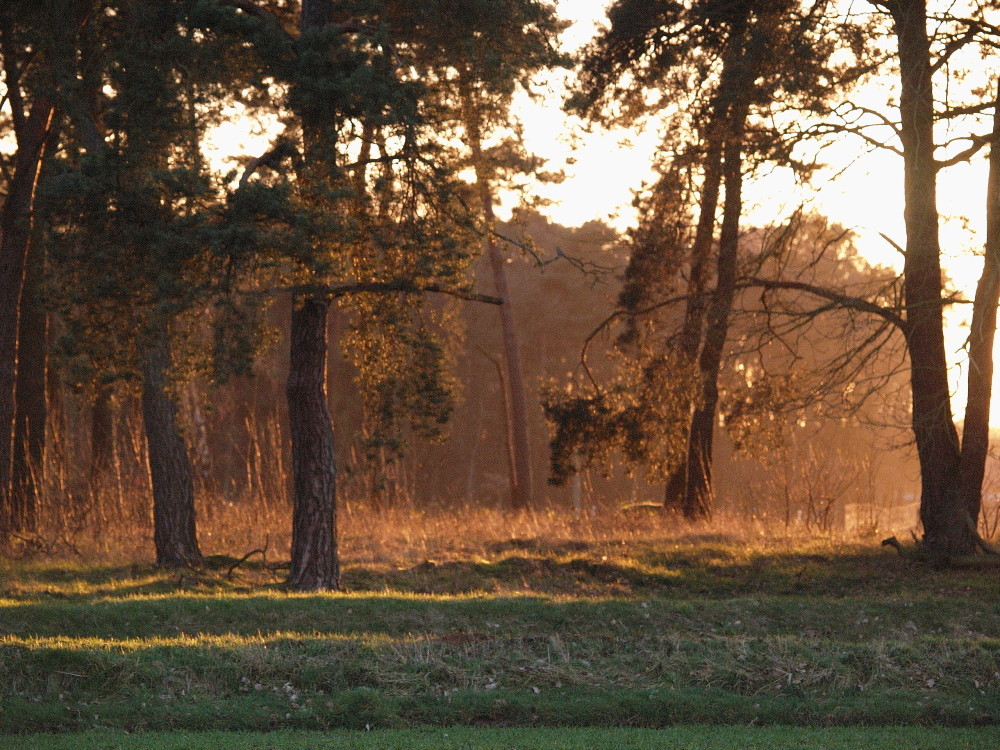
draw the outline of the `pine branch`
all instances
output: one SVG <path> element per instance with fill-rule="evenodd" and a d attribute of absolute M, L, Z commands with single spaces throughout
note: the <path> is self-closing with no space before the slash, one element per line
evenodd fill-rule
<path fill-rule="evenodd" d="M 241 11 L 262 21 L 280 34 L 288 40 L 294 42 L 295 38 L 281 23 L 278 17 L 265 8 L 258 5 L 252 0 L 218 0 L 223 5 L 233 7 Z"/>

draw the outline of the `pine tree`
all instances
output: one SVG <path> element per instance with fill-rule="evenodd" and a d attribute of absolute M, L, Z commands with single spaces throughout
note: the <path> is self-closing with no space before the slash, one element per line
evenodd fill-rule
<path fill-rule="evenodd" d="M 333 431 L 326 390 L 327 317 L 331 304 L 338 299 L 353 319 L 349 335 L 341 342 L 348 357 L 358 366 L 365 405 L 379 444 L 395 449 L 405 414 L 416 431 L 431 435 L 450 413 L 450 395 L 444 371 L 445 354 L 422 314 L 419 295 L 428 291 L 447 291 L 463 295 L 469 229 L 454 198 L 454 159 L 427 116 L 422 83 L 411 74 L 412 51 L 394 33 L 400 23 L 393 4 L 354 4 L 309 0 L 302 5 L 295 31 L 281 26 L 279 9 L 232 2 L 239 10 L 230 20 L 243 21 L 270 71 L 287 89 L 285 108 L 290 116 L 293 173 L 269 186 L 286 190 L 288 214 L 284 239 L 264 249 L 286 270 L 280 283 L 294 291 L 288 393 L 294 479 L 292 568 L 287 585 L 296 590 L 334 589 L 340 585 L 336 537 L 336 473 Z M 247 180 L 234 197 L 236 203 L 254 200 L 257 180 Z"/>
<path fill-rule="evenodd" d="M 579 91 L 570 104 L 597 121 L 625 124 L 666 111 L 673 120 L 663 150 L 676 161 L 663 160 L 670 202 L 649 204 L 649 210 L 675 212 L 675 217 L 645 216 L 646 226 L 676 226 L 687 214 L 698 213 L 694 234 L 670 232 L 658 240 L 643 229 L 633 263 L 674 274 L 686 267 L 685 314 L 678 333 L 667 340 L 668 348 L 652 358 L 650 373 L 675 367 L 682 373 L 696 373 L 696 386 L 690 393 L 686 451 L 668 477 L 664 507 L 694 519 L 710 516 L 712 504 L 711 470 L 713 435 L 719 396 L 718 375 L 725 349 L 736 277 L 742 207 L 741 186 L 743 175 L 761 161 L 791 162 L 787 140 L 769 124 L 769 114 L 778 109 L 820 109 L 833 90 L 830 82 L 834 77 L 826 62 L 836 46 L 818 2 L 804 7 L 799 2 L 752 3 L 717 0 L 663 3 L 654 7 L 632 0 L 620 0 L 609 9 L 610 25 L 584 53 Z M 657 287 L 652 280 L 629 284 L 621 301 L 625 314 L 634 314 L 658 302 L 645 294 Z M 692 191 L 672 189 L 679 174 L 694 175 L 698 187 L 695 211 L 682 203 Z M 676 140 L 692 133 L 698 137 L 692 148 Z M 724 185 L 725 196 L 719 228 L 719 199 Z M 631 325 L 632 344 L 641 327 Z M 626 275 L 633 280 L 639 275 L 634 267 Z"/>
<path fill-rule="evenodd" d="M 57 73 L 61 96 L 72 127 L 66 158 L 55 165 L 46 186 L 48 241 L 54 259 L 49 284 L 69 328 L 61 346 L 106 382 L 110 373 L 136 378 L 141 386 L 143 420 L 151 473 L 155 545 L 157 564 L 174 567 L 196 562 L 201 556 L 196 535 L 193 476 L 173 393 L 174 384 L 184 377 L 185 364 L 175 351 L 178 340 L 200 334 L 198 314 L 209 297 L 217 269 L 205 252 L 203 233 L 218 195 L 208 175 L 199 143 L 211 111 L 205 108 L 220 71 L 217 40 L 198 27 L 192 15 L 195 4 L 183 2 L 147 3 L 124 0 L 110 5 L 92 19 L 82 54 L 64 56 Z"/>

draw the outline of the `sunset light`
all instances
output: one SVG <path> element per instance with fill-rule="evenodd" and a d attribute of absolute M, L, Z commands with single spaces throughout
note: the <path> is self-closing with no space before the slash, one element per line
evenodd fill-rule
<path fill-rule="evenodd" d="M 0 750 L 605 750 L 621 748 L 728 750 L 994 750 L 1000 746 L 1000 368 L 1000 0 L 0 0 Z"/>

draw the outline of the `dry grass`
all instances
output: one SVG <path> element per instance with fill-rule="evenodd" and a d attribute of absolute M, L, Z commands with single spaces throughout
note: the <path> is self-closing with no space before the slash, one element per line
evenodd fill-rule
<path fill-rule="evenodd" d="M 804 544 L 815 550 L 888 536 L 886 510 L 871 481 L 871 467 L 848 466 L 842 461 L 836 465 L 860 489 L 865 501 L 855 509 L 864 519 L 870 538 L 839 531 L 836 524 L 816 525 L 813 511 L 786 482 L 802 483 L 779 472 L 769 472 L 770 483 L 744 483 L 732 490 L 733 497 L 719 497 L 719 512 L 711 522 L 692 524 L 647 505 L 625 506 L 624 498 L 585 495 L 586 513 L 577 513 L 567 504 L 543 503 L 534 511 L 516 513 L 500 509 L 492 502 L 465 499 L 428 505 L 417 503 L 404 482 L 385 495 L 397 499 L 392 505 L 372 502 L 364 471 L 344 470 L 339 479 L 339 533 L 341 556 L 346 566 L 399 567 L 429 560 L 449 562 L 493 558 L 498 550 L 531 551 L 532 545 L 569 549 L 574 545 L 615 560 L 623 549 L 646 546 L 720 544 L 752 553 L 800 549 Z M 83 440 L 86 410 L 68 409 L 68 424 L 51 426 L 51 446 L 40 474 L 42 490 L 37 531 L 21 534 L 9 556 L 27 558 L 66 558 L 115 564 L 153 559 L 151 492 L 147 458 L 137 410 L 125 404 L 111 468 L 96 485 L 88 482 L 89 445 Z M 204 554 L 240 556 L 259 549 L 271 563 L 289 558 L 291 510 L 288 500 L 287 435 L 274 415 L 257 421 L 249 418 L 225 461 L 192 451 L 198 483 L 197 494 L 198 537 Z M 1000 505 L 985 512 L 983 532 L 988 536 L 1000 527 Z M 796 476 L 817 474 L 819 457 L 795 465 Z M 785 497 L 785 505 L 776 513 L 774 497 Z M 827 501 L 824 518 L 833 515 Z"/>
<path fill-rule="evenodd" d="M 342 501 L 337 518 L 341 558 L 346 565 L 397 567 L 432 560 L 437 562 L 492 558 L 499 549 L 529 551 L 538 546 L 588 549 L 613 557 L 638 545 L 673 545 L 724 544 L 748 553 L 800 549 L 805 545 L 815 549 L 830 548 L 853 542 L 871 543 L 873 537 L 831 532 L 818 535 L 802 527 L 789 527 L 757 518 L 724 513 L 707 522 L 692 523 L 649 507 L 623 508 L 612 504 L 593 508 L 591 513 L 580 517 L 564 507 L 547 506 L 531 511 L 514 512 L 462 502 L 423 507 L 407 502 L 390 507 L 373 507 L 366 502 Z M 49 503 L 38 532 L 22 536 L 18 554 L 24 558 L 65 557 L 116 564 L 153 558 L 151 513 L 139 491 L 126 498 L 109 497 L 109 508 L 85 509 L 76 513 L 59 512 L 57 505 Z M 240 557 L 254 550 L 262 550 L 267 561 L 286 560 L 290 551 L 291 507 L 260 498 L 237 501 L 201 494 L 198 504 L 198 537 L 204 554 Z"/>

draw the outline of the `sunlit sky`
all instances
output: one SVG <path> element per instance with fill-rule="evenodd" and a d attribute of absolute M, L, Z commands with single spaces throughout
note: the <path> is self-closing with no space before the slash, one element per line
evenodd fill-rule
<path fill-rule="evenodd" d="M 600 219 L 622 231 L 634 222 L 633 191 L 651 176 L 650 165 L 660 140 L 652 126 L 643 131 L 586 129 L 580 121 L 562 111 L 568 71 L 548 75 L 534 90 L 545 94 L 541 98 L 517 97 L 514 111 L 523 123 L 527 149 L 550 160 L 548 169 L 564 171 L 563 182 L 537 185 L 535 194 L 551 202 L 541 210 L 552 219 L 569 227 Z M 823 161 L 831 166 L 806 189 L 798 187 L 786 172 L 780 170 L 745 183 L 747 226 L 779 222 L 807 200 L 808 206 L 855 231 L 860 251 L 874 263 L 898 266 L 902 257 L 881 235 L 885 235 L 901 246 L 905 245 L 902 196 L 902 158 L 889 152 L 867 153 L 860 143 L 846 140 L 823 153 Z M 985 166 L 981 163 L 945 169 L 939 176 L 939 202 L 943 218 L 942 239 L 946 272 L 960 291 L 971 300 L 980 271 L 982 239 L 975 228 L 984 226 Z M 565 50 L 573 51 L 591 39 L 605 16 L 606 0 L 555 0 L 560 16 L 573 23 L 561 37 Z M 947 346 L 953 362 L 952 377 L 956 414 L 961 417 L 965 402 L 964 363 L 967 358 L 964 348 L 970 306 L 963 305 L 948 312 Z M 216 147 L 228 153 L 261 153 L 273 135 L 264 131 L 248 134 L 244 123 L 235 123 L 213 134 Z M 890 92 L 876 87 L 868 92 L 874 106 L 884 106 Z M 993 424 L 1000 425 L 999 398 L 994 399 Z M 513 208 L 514 199 L 501 200 L 500 215 Z M 1000 395 L 1000 377 L 994 388 Z"/>

